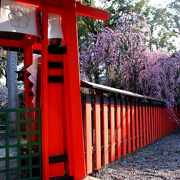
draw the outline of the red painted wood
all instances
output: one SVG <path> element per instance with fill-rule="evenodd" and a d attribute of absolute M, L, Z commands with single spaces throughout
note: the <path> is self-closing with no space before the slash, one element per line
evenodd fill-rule
<path fill-rule="evenodd" d="M 163 122 L 163 136 L 165 136 L 165 107 L 163 107 L 162 110 Z"/>
<path fill-rule="evenodd" d="M 160 107 L 160 137 L 164 136 L 163 135 L 163 122 L 162 124 L 163 119 L 161 118 L 163 118 L 162 111 L 162 107 Z"/>
<path fill-rule="evenodd" d="M 154 121 L 154 142 L 156 139 L 156 107 L 153 107 Z"/>
<path fill-rule="evenodd" d="M 85 6 L 80 3 L 81 2 L 76 2 L 76 10 L 77 14 L 81 16 L 85 16 L 93 18 L 102 20 L 107 21 L 109 20 L 109 12 L 107 11 L 102 10 L 93 8 L 91 7 Z"/>
<path fill-rule="evenodd" d="M 146 110 L 145 103 L 143 103 L 142 112 L 143 116 L 142 114 L 143 120 L 143 146 L 146 146 L 147 144 L 146 131 L 146 119 L 147 121 L 146 114 Z"/>
<path fill-rule="evenodd" d="M 157 138 L 156 134 L 157 130 L 157 125 L 156 120 L 157 122 L 156 113 L 156 107 L 154 107 L 154 140 L 158 139 Z"/>
<path fill-rule="evenodd" d="M 74 176 L 74 180 L 83 179 L 86 175 L 85 160 L 84 151 L 84 147 L 82 117 L 82 108 L 80 90 L 79 60 L 78 49 L 77 31 L 76 16 L 76 6 L 74 0 L 65 0 L 64 3 L 64 12 L 62 15 L 63 44 L 67 46 L 67 53 L 64 57 L 64 93 L 65 91 L 64 98 L 65 117 L 66 127 L 66 146 L 68 157 L 68 174 Z"/>
<path fill-rule="evenodd" d="M 159 107 L 157 107 L 157 139 L 159 139 Z"/>
<path fill-rule="evenodd" d="M 116 154 L 118 159 L 120 159 L 121 155 L 121 111 L 120 102 L 119 98 L 116 97 Z"/>
<path fill-rule="evenodd" d="M 135 140 L 136 137 L 135 132 L 135 112 L 134 99 L 132 100 L 131 109 L 131 131 L 132 143 L 131 148 L 132 146 L 132 151 L 133 153 L 136 149 Z"/>
<path fill-rule="evenodd" d="M 115 141 L 116 137 L 115 130 L 115 109 L 114 100 L 115 99 L 111 98 L 110 111 L 110 162 L 113 162 L 115 159 Z"/>
<path fill-rule="evenodd" d="M 131 111 L 130 102 L 128 102 L 129 100 L 127 97 L 127 102 L 126 117 L 126 122 L 127 122 L 126 126 L 127 130 L 126 129 L 127 133 L 127 152 L 130 153 L 131 153 Z"/>
<path fill-rule="evenodd" d="M 92 125 L 91 108 L 92 108 L 91 105 L 91 97 L 90 95 L 86 95 L 85 112 L 84 116 L 86 117 L 84 117 L 85 123 L 85 142 L 86 158 L 86 170 L 87 174 L 88 174 L 92 173 L 93 169 L 92 151 Z"/>
<path fill-rule="evenodd" d="M 49 121 L 48 108 L 48 14 L 47 9 L 43 9 L 42 11 L 42 15 L 43 31 L 44 38 L 42 40 L 42 63 L 41 68 L 42 66 L 41 77 L 41 99 L 42 117 L 42 158 L 43 176 L 43 180 L 45 180 L 49 179 L 49 138 L 49 124 L 48 119 Z"/>
<path fill-rule="evenodd" d="M 26 43 L 24 49 L 24 75 L 25 79 L 24 77 L 24 84 L 25 92 L 24 90 L 25 103 L 25 107 L 28 108 L 33 108 L 34 106 L 32 102 L 32 97 L 29 96 L 29 94 L 32 90 L 32 88 L 30 88 L 29 83 L 30 85 L 30 80 L 27 78 L 26 78 L 29 73 L 28 74 L 27 67 L 30 67 L 28 66 L 32 65 L 33 56 L 32 47 L 33 46 L 29 46 L 28 43 Z M 29 40 L 29 36 L 27 35 L 25 35 L 25 41 L 27 42 Z"/>
<path fill-rule="evenodd" d="M 139 124 L 140 126 L 139 119 L 140 119 L 139 116 L 140 113 L 139 112 L 138 99 L 136 99 L 135 113 L 135 117 L 136 129 L 136 149 L 139 149 L 140 145 L 139 143 L 140 141 L 140 131 Z"/>
<path fill-rule="evenodd" d="M 102 115 L 103 129 L 103 146 L 104 146 L 103 150 L 104 156 L 103 154 L 103 159 L 104 165 L 107 165 L 109 162 L 109 157 L 108 142 L 108 109 L 107 98 L 105 97 L 103 97 L 103 104 L 102 111 L 103 117 Z"/>
<path fill-rule="evenodd" d="M 49 62 L 63 62 L 63 55 L 47 54 L 49 55 L 48 56 Z"/>
<path fill-rule="evenodd" d="M 145 110 L 146 124 L 146 142 L 148 146 L 149 143 L 149 108 L 147 102 L 146 102 L 145 106 Z"/>
<path fill-rule="evenodd" d="M 149 106 L 150 104 L 149 109 L 149 116 L 150 122 L 149 120 L 150 124 L 150 143 L 154 142 L 153 141 L 153 114 L 152 110 L 151 101 L 150 103 Z"/>
<path fill-rule="evenodd" d="M 143 146 L 143 111 L 142 102 L 140 102 L 139 105 L 139 113 L 140 127 L 140 148 L 144 147 Z"/>
<path fill-rule="evenodd" d="M 160 138 L 160 133 L 161 135 L 160 128 L 160 122 L 161 124 L 160 119 L 161 121 L 160 116 L 160 107 L 158 107 L 158 115 L 157 113 L 158 117 L 158 138 Z"/>
<path fill-rule="evenodd" d="M 48 12 L 56 14 L 60 14 L 64 12 L 64 1 L 58 1 L 52 0 L 54 1 L 34 0 L 35 1 L 29 0 L 16 0 L 16 1 L 24 3 L 27 5 L 32 5 L 36 7 L 46 8 L 48 11 Z M 82 16 L 84 16 L 101 20 L 108 21 L 109 19 L 109 13 L 107 11 L 99 9 L 94 8 L 87 6 L 82 5 L 80 2 L 76 2 L 76 14 Z M 75 2 L 76 1 L 72 2 L 75 3 Z"/>
<path fill-rule="evenodd" d="M 15 40 L 1 39 L 0 42 L 0 46 L 5 47 L 11 47 L 24 48 L 26 44 L 24 40 L 17 41 Z"/>
<path fill-rule="evenodd" d="M 96 95 L 95 102 L 94 118 L 95 123 L 94 121 L 95 127 L 95 168 L 97 171 L 100 167 L 101 169 L 101 124 L 100 109 L 100 98 L 97 96 Z"/>
<path fill-rule="evenodd" d="M 156 125 L 156 141 L 158 138 L 158 107 L 155 107 L 155 111 Z"/>
<path fill-rule="evenodd" d="M 64 154 L 64 122 L 63 102 L 63 84 L 61 83 L 48 83 L 48 93 L 49 99 L 48 103 L 49 107 L 49 156 Z M 65 168 L 64 163 L 57 163 L 55 164 L 50 164 L 50 177 L 64 176 L 64 170 Z M 55 76 L 61 75 L 62 72 L 54 69 L 48 71 L 48 75 L 57 75 Z M 54 70 L 54 74 L 53 72 Z"/>
<path fill-rule="evenodd" d="M 122 118 L 121 116 L 122 124 L 122 155 L 125 156 L 126 156 L 127 153 L 126 148 L 127 143 L 126 140 L 127 135 L 126 132 L 127 134 L 126 129 L 126 107 L 124 97 L 122 100 L 122 114 L 121 112 Z"/>

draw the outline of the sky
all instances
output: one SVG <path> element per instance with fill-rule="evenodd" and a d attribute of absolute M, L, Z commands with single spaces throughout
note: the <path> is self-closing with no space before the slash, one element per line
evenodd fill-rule
<path fill-rule="evenodd" d="M 172 1 L 173 0 L 150 0 L 150 4 L 157 6 L 160 5 L 164 6 Z"/>
<path fill-rule="evenodd" d="M 154 6 L 165 6 L 170 2 L 173 0 L 149 0 L 150 4 Z M 95 1 L 95 2 L 97 6 L 101 7 L 101 2 L 100 4 L 98 0 Z"/>

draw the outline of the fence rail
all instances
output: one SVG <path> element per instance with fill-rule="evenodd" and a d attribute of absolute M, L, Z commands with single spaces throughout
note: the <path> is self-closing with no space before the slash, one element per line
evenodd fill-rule
<path fill-rule="evenodd" d="M 89 174 L 100 169 L 102 167 L 110 163 L 151 143 L 173 131 L 176 129 L 176 123 L 173 121 L 171 116 L 168 112 L 168 110 L 164 101 L 160 101 L 156 99 L 147 97 L 132 93 L 128 93 L 119 91 L 112 91 L 108 88 L 97 85 L 98 89 L 93 82 L 93 87 L 87 84 L 83 84 L 86 88 L 90 88 L 96 91 L 96 93 L 88 94 L 82 94 L 83 122 L 84 130 L 85 152 L 86 166 L 87 174 Z"/>

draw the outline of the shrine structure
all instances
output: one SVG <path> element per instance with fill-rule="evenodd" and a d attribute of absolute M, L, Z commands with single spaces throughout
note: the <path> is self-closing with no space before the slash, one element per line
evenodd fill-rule
<path fill-rule="evenodd" d="M 17 0 L 16 2 L 21 3 L 26 6 L 34 7 L 36 12 L 36 22 L 38 35 L 22 34 L 13 35 L 13 32 L 9 33 L 8 37 L 6 37 L 4 32 L 0 32 L 0 44 L 4 49 L 19 50 L 24 51 L 24 72 L 25 94 L 25 108 L 32 108 L 37 107 L 41 108 L 42 114 L 41 128 L 42 132 L 42 176 L 44 180 L 53 179 L 74 179 L 79 180 L 86 177 L 85 154 L 83 141 L 82 110 L 80 88 L 80 78 L 79 63 L 78 48 L 77 25 L 77 15 L 108 21 L 108 12 L 106 11 L 82 5 L 81 3 L 74 0 Z M 62 32 L 62 46 L 57 50 L 55 50 L 48 45 L 48 14 L 56 14 L 61 18 Z M 27 68 L 32 64 L 33 58 L 33 52 L 41 55 L 39 76 L 37 87 L 37 92 L 39 93 L 39 97 L 36 101 L 36 105 L 32 104 L 31 84 L 28 78 L 28 73 Z"/>

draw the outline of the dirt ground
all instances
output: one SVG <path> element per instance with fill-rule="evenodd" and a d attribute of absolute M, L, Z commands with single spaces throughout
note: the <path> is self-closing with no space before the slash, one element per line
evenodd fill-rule
<path fill-rule="evenodd" d="M 147 147 L 135 152 L 135 153 L 129 155 L 119 161 L 116 162 L 110 166 L 103 169 L 97 174 L 97 178 L 105 180 L 161 180 L 180 180 L 180 130 L 158 141 Z"/>

